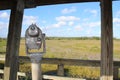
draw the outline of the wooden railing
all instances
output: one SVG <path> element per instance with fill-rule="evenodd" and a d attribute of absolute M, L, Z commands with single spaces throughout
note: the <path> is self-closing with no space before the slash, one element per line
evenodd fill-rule
<path fill-rule="evenodd" d="M 57 74 L 57 75 L 62 76 L 64 76 L 64 65 L 68 65 L 83 66 L 87 66 L 96 67 L 100 67 L 100 61 L 98 60 L 86 60 L 72 59 L 66 59 L 52 58 L 43 58 L 41 62 L 43 63 L 41 64 L 54 64 L 58 65 Z M 120 66 L 120 61 L 114 61 L 114 78 L 117 79 L 118 79 L 119 68 Z M 25 56 L 20 56 L 19 58 L 19 62 L 30 63 L 30 58 Z M 3 61 L 6 60 L 2 57 L 0 57 L 0 61 Z"/>

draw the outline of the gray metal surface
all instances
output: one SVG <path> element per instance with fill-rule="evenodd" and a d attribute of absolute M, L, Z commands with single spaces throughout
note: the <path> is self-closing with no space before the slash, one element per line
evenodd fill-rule
<path fill-rule="evenodd" d="M 33 25 L 30 25 L 28 29 L 27 28 L 25 36 L 26 40 L 26 45 L 27 49 L 40 49 L 42 44 L 42 32 L 35 24 L 31 24 Z"/>

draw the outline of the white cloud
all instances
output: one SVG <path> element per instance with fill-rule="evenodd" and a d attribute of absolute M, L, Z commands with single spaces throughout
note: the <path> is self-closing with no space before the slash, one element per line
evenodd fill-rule
<path fill-rule="evenodd" d="M 88 18 L 84 18 L 83 21 L 85 22 L 91 20 Z"/>
<path fill-rule="evenodd" d="M 29 25 L 33 23 L 36 23 L 38 19 L 38 17 L 36 16 L 28 16 L 24 15 L 23 20 L 23 24 L 25 25 Z"/>
<path fill-rule="evenodd" d="M 92 29 L 91 28 L 87 30 L 86 33 L 88 35 L 90 35 L 92 33 Z"/>
<path fill-rule="evenodd" d="M 46 23 L 48 21 L 43 20 L 42 23 Z"/>
<path fill-rule="evenodd" d="M 98 15 L 98 11 L 93 9 L 92 10 L 88 9 L 84 10 L 87 14 L 88 12 L 92 14 L 92 16 L 96 17 Z"/>
<path fill-rule="evenodd" d="M 62 21 L 61 21 L 57 23 L 52 25 L 52 27 L 58 28 L 59 27 L 66 25 L 66 22 Z"/>
<path fill-rule="evenodd" d="M 98 12 L 97 14 L 97 10 L 91 10 L 90 12 L 94 15 L 92 16 L 97 16 Z"/>
<path fill-rule="evenodd" d="M 75 24 L 73 23 L 75 22 L 72 21 L 68 22 L 69 27 L 70 26 L 73 26 Z"/>
<path fill-rule="evenodd" d="M 80 20 L 80 18 L 73 16 L 59 16 L 61 17 L 56 17 L 56 20 L 59 21 L 76 21 Z"/>
<path fill-rule="evenodd" d="M 100 22 L 92 22 L 87 25 L 90 27 L 96 27 L 100 26 Z"/>
<path fill-rule="evenodd" d="M 82 25 L 76 25 L 75 28 L 75 30 L 82 31 L 84 29 L 80 26 Z"/>
<path fill-rule="evenodd" d="M 120 18 L 114 18 L 113 21 L 115 23 L 120 23 Z"/>
<path fill-rule="evenodd" d="M 71 28 L 67 28 L 67 31 L 71 31 L 72 29 Z"/>
<path fill-rule="evenodd" d="M 46 27 L 46 29 L 57 28 L 64 26 L 73 26 L 75 22 L 73 21 L 79 21 L 81 19 L 74 16 L 58 16 L 60 17 L 56 17 L 55 19 L 57 22 L 53 24 L 51 24 L 51 25 Z"/>
<path fill-rule="evenodd" d="M 116 17 L 120 17 L 120 12 L 119 10 L 116 14 Z"/>
<path fill-rule="evenodd" d="M 83 24 L 84 27 L 99 27 L 100 25 L 100 21 L 96 22 L 91 22 Z"/>
<path fill-rule="evenodd" d="M 4 23 L 2 22 L 0 22 L 0 29 L 4 27 Z"/>
<path fill-rule="evenodd" d="M 0 30 L 1 32 L 0 37 L 7 37 L 8 29 L 8 23 L 2 22 L 0 22 Z"/>
<path fill-rule="evenodd" d="M 113 18 L 113 22 L 114 26 L 120 26 L 120 18 Z"/>
<path fill-rule="evenodd" d="M 0 22 L 0 30 L 4 28 L 5 30 L 8 26 L 8 23 Z"/>
<path fill-rule="evenodd" d="M 55 18 L 56 21 L 53 22 L 56 22 L 52 24 L 47 26 L 44 28 L 42 29 L 45 31 L 47 31 L 54 28 L 66 27 L 71 28 L 69 27 L 74 26 L 75 21 L 79 21 L 81 19 L 74 16 L 60 16 Z"/>
<path fill-rule="evenodd" d="M 7 12 L 4 12 L 0 13 L 0 18 L 7 19 L 9 19 L 9 15 L 10 16 Z"/>
<path fill-rule="evenodd" d="M 68 14 L 74 12 L 76 12 L 76 8 L 74 7 L 70 7 L 72 8 L 66 8 L 61 11 L 63 15 L 64 14 Z"/>

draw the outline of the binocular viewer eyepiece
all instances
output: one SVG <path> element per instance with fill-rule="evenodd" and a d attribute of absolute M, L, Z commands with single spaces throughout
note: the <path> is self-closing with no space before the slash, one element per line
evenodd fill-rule
<path fill-rule="evenodd" d="M 42 31 L 35 25 L 33 24 L 29 26 L 28 31 L 28 35 L 31 37 L 36 37 L 42 34 Z"/>
<path fill-rule="evenodd" d="M 42 76 L 40 69 L 40 62 L 42 59 L 43 53 L 47 52 L 46 51 L 45 38 L 45 33 L 44 35 L 39 27 L 38 28 L 36 24 L 31 24 L 26 31 L 25 36 L 25 41 L 26 49 L 26 53 L 30 59 L 32 64 L 31 63 L 32 69 L 32 80 L 42 80 L 42 77 L 39 76 Z M 31 52 L 31 50 L 37 50 L 35 49 L 40 50 L 38 49 L 43 48 L 43 51 L 41 50 L 37 52 L 38 51 Z"/>
<path fill-rule="evenodd" d="M 38 49 L 39 50 L 42 46 L 43 44 L 43 52 L 45 52 L 45 33 L 44 35 L 39 27 L 38 28 L 36 24 L 31 24 L 26 31 L 25 35 L 25 39 L 26 49 L 27 54 L 32 53 L 28 51 L 34 49 Z"/>

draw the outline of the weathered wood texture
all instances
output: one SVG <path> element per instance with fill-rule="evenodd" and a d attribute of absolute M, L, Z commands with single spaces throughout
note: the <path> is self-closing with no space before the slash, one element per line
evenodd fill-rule
<path fill-rule="evenodd" d="M 83 66 L 96 67 L 100 67 L 100 61 L 98 60 L 83 60 L 69 59 L 65 59 L 51 58 L 43 58 L 42 60 L 42 64 L 52 64 L 50 65 L 54 64 L 57 65 L 62 64 L 62 67 L 60 69 L 64 70 L 62 69 L 64 69 L 64 65 L 68 65 L 73 66 L 71 65 L 79 66 Z M 120 66 L 120 61 L 114 61 L 114 78 L 117 79 L 118 79 L 118 74 L 119 70 L 118 70 Z M 20 56 L 19 59 L 19 63 L 30 63 L 31 62 L 29 57 L 24 56 Z M 0 61 L 4 61 L 6 60 L 2 57 L 0 57 Z M 57 74 L 61 76 L 60 74 L 64 74 L 64 72 L 59 74 Z M 60 65 L 58 68 L 59 69 Z M 57 70 L 59 71 L 61 70 Z"/>
<path fill-rule="evenodd" d="M 118 66 L 114 66 L 113 71 L 114 69 L 113 74 L 113 76 L 114 80 L 118 80 L 119 76 L 119 67 Z"/>
<path fill-rule="evenodd" d="M 12 6 L 10 18 L 9 27 L 8 37 L 7 41 L 8 39 L 7 43 L 6 58 L 5 64 L 4 75 L 5 73 L 4 77 L 4 80 L 16 80 L 17 76 L 18 64 L 18 58 L 19 54 L 18 56 L 19 50 L 20 38 L 21 34 L 21 30 L 23 15 L 24 8 L 24 4 L 23 0 L 18 0 L 16 1 L 14 6 Z"/>
<path fill-rule="evenodd" d="M 47 75 L 43 75 L 43 79 L 46 80 L 87 80 L 85 79 L 75 78 L 67 77 L 63 77 L 59 76 L 61 77 L 57 76 Z M 30 77 L 30 74 L 29 76 L 25 73 L 21 72 L 18 72 L 18 76 L 17 74 L 18 78 L 18 80 L 19 80 L 19 77 L 26 77 Z M 0 69 L 0 74 L 4 74 L 4 71 Z M 2 80 L 1 78 L 0 80 Z M 20 78 L 20 80 L 21 80 L 21 79 Z"/>
<path fill-rule="evenodd" d="M 66 59 L 52 58 L 43 58 L 41 63 L 46 64 L 59 64 L 70 65 L 83 66 L 91 66 L 100 67 L 100 60 L 87 60 L 73 59 Z M 26 63 L 30 63 L 30 58 L 25 56 L 19 56 L 19 63 L 24 63 L 22 62 Z M 114 66 L 120 66 L 120 61 L 114 61 Z M 2 58 L 2 60 L 3 60 L 3 59 Z"/>
<path fill-rule="evenodd" d="M 42 58 L 42 59 L 41 63 L 44 64 L 57 64 L 70 65 L 83 66 L 94 66 L 99 67 L 100 65 L 100 61 L 96 60 L 86 60 L 72 59 L 66 59 L 52 58 Z M 19 63 L 30 63 L 31 62 L 29 57 L 23 56 L 19 56 Z M 116 61 L 115 63 L 118 67 L 118 64 L 120 67 L 120 62 Z"/>
<path fill-rule="evenodd" d="M 62 64 L 58 64 L 57 75 L 62 76 L 64 76 L 64 65 Z"/>
<path fill-rule="evenodd" d="M 37 6 L 50 5 L 61 4 L 74 3 L 88 2 L 98 2 L 101 0 L 24 0 L 25 4 L 25 8 L 33 8 Z M 0 10 L 11 9 L 13 4 L 14 4 L 14 1 L 16 0 L 0 0 Z M 112 0 L 115 1 L 120 1 L 118 0 Z"/>
<path fill-rule="evenodd" d="M 99 80 L 113 80 L 113 31 L 112 16 L 112 0 L 101 0 L 101 79 Z"/>

